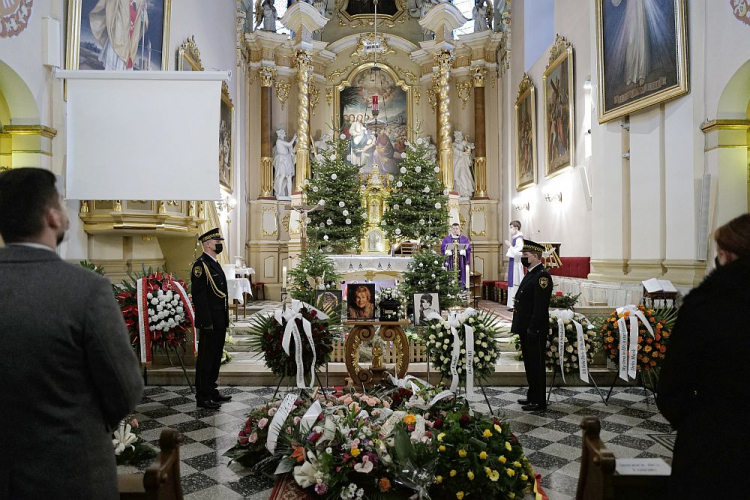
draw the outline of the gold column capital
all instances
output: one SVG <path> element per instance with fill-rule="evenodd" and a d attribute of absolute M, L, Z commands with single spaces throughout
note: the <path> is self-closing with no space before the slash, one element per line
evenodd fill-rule
<path fill-rule="evenodd" d="M 276 77 L 277 71 L 275 67 L 266 66 L 262 66 L 258 71 L 261 83 L 261 87 L 273 87 L 273 82 Z"/>
<path fill-rule="evenodd" d="M 473 87 L 478 88 L 485 87 L 485 79 L 488 72 L 487 68 L 483 66 L 474 66 L 472 75 L 473 83 Z"/>
<path fill-rule="evenodd" d="M 452 64 L 454 60 L 454 55 L 452 50 L 448 49 L 443 49 L 436 52 L 434 56 L 434 60 L 436 65 L 441 73 L 445 71 L 449 72 L 452 67 Z"/>

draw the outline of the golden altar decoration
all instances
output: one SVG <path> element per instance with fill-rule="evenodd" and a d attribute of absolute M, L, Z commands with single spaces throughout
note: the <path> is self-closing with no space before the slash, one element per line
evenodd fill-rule
<path fill-rule="evenodd" d="M 360 250 L 362 255 L 375 254 L 387 254 L 390 250 L 390 243 L 381 227 L 382 218 L 387 206 L 387 200 L 389 196 L 389 191 L 377 169 L 374 169 L 368 177 L 365 185 L 362 189 L 362 207 L 367 215 L 367 222 L 360 245 Z"/>
<path fill-rule="evenodd" d="M 348 373 L 354 385 L 358 387 L 362 385 L 370 387 L 376 384 L 382 380 L 387 369 L 383 364 L 382 346 L 376 337 L 376 329 L 380 339 L 385 343 L 392 343 L 396 353 L 395 366 L 395 371 L 399 378 L 404 378 L 408 373 L 410 345 L 402 327 L 411 323 L 407 319 L 393 322 L 375 321 L 345 321 L 343 325 L 351 327 L 345 346 L 345 361 Z M 373 361 L 370 368 L 365 368 L 359 365 L 359 350 L 361 343 L 373 340 Z"/>

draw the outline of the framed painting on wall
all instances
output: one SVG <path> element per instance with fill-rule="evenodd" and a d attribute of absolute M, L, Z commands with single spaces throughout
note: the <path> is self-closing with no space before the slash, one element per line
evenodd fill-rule
<path fill-rule="evenodd" d="M 349 77 L 340 84 L 335 95 L 335 127 L 348 140 L 347 161 L 360 167 L 363 175 L 369 175 L 376 167 L 382 175 L 390 174 L 398 175 L 400 162 L 412 129 L 412 110 L 411 87 L 404 83 L 391 68 L 381 64 L 365 63 L 352 71 Z"/>
<path fill-rule="evenodd" d="M 575 159 L 574 150 L 574 95 L 573 50 L 571 44 L 558 34 L 555 43 L 552 47 L 548 64 L 543 76 L 543 99 L 545 122 L 544 136 L 545 140 L 545 177 L 551 177 L 560 173 L 565 169 L 573 165 Z"/>
<path fill-rule="evenodd" d="M 68 33 L 67 68 L 85 70 L 147 70 L 164 71 L 168 70 L 168 55 L 171 0 L 71 0 L 69 4 L 68 17 Z"/>
<path fill-rule="evenodd" d="M 638 1 L 632 0 L 596 0 L 596 11 L 598 78 L 598 121 L 602 123 L 673 98 L 689 93 L 687 29 L 685 0 Z"/>
<path fill-rule="evenodd" d="M 525 73 L 519 87 L 515 106 L 516 118 L 516 190 L 520 191 L 534 185 L 537 181 L 537 161 L 535 105 L 535 88 L 528 75 Z"/>
<path fill-rule="evenodd" d="M 226 189 L 230 194 L 233 190 L 233 159 L 234 155 L 233 140 L 234 118 L 234 106 L 232 102 L 227 83 L 222 81 L 222 84 L 219 136 L 219 178 L 221 186 Z"/>

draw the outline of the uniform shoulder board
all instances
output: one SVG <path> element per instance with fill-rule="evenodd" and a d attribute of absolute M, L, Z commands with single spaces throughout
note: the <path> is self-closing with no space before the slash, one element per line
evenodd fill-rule
<path fill-rule="evenodd" d="M 200 278 L 201 277 L 203 273 L 203 269 L 202 265 L 196 264 L 193 268 L 193 275 L 198 278 Z"/>
<path fill-rule="evenodd" d="M 545 276 L 543 276 L 539 278 L 539 286 L 544 289 L 546 289 L 549 285 L 549 278 Z"/>

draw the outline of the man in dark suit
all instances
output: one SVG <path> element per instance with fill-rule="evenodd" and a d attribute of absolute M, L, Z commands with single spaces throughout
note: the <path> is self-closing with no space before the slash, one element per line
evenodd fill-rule
<path fill-rule="evenodd" d="M 0 235 L 7 246 L 0 249 L 0 392 L 3 398 L 0 420 L 0 498 L 25 499 L 57 498 L 72 499 L 118 499 L 117 476 L 112 430 L 141 402 L 143 382 L 135 353 L 130 345 L 127 329 L 108 280 L 82 267 L 64 262 L 55 251 L 70 225 L 64 203 L 55 186 L 55 175 L 41 168 L 19 168 L 0 173 Z"/>
<path fill-rule="evenodd" d="M 226 277 L 216 257 L 223 251 L 222 237 L 217 227 L 201 235 L 199 239 L 203 247 L 203 254 L 193 263 L 191 275 L 192 296 L 195 313 L 195 326 L 199 331 L 199 342 L 195 381 L 196 391 L 196 400 L 198 408 L 218 409 L 221 403 L 231 401 L 231 396 L 222 395 L 218 390 L 217 383 L 226 334 L 229 323 L 228 294 Z"/>
<path fill-rule="evenodd" d="M 514 298 L 514 312 L 511 332 L 520 335 L 524 365 L 529 387 L 526 399 L 517 400 L 524 411 L 538 411 L 546 408 L 546 373 L 544 356 L 549 328 L 549 306 L 553 285 L 551 277 L 542 264 L 543 246 L 530 240 L 524 240 L 521 263 L 529 269 L 521 282 Z"/>

